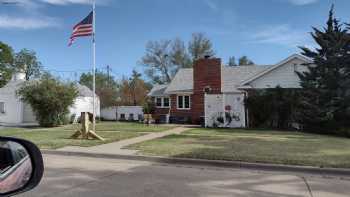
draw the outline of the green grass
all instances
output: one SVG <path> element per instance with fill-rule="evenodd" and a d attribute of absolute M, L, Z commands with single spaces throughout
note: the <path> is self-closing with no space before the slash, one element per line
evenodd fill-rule
<path fill-rule="evenodd" d="M 61 127 L 49 128 L 31 128 L 27 129 L 21 128 L 6 128 L 0 130 L 0 136 L 6 136 L 17 137 L 29 140 L 33 142 L 38 145 L 42 149 L 55 149 L 60 148 L 66 146 L 77 146 L 86 147 L 98 145 L 122 140 L 143 135 L 149 132 L 158 132 L 163 131 L 169 129 L 169 127 L 159 126 L 147 126 L 142 124 L 136 123 L 128 123 L 106 122 L 102 122 L 96 125 L 97 133 L 101 136 L 107 140 L 105 141 L 93 140 L 89 140 L 71 139 L 70 136 L 80 127 L 77 125 L 69 125 Z"/>
<path fill-rule="evenodd" d="M 292 132 L 279 131 L 259 130 L 229 129 L 194 129 L 179 135 L 173 135 L 162 138 L 133 145 L 128 148 L 140 150 L 142 154 L 186 158 L 194 158 L 218 160 L 226 160 L 269 163 L 297 165 L 306 165 L 328 167 L 341 167 L 350 168 L 350 139 L 348 138 Z"/>

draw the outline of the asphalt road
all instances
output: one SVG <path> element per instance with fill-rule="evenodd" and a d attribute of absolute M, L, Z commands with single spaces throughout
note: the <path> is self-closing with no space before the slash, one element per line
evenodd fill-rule
<path fill-rule="evenodd" d="M 199 166 L 165 164 L 136 161 L 65 156 L 45 155 L 45 159 L 46 171 L 42 183 L 34 190 L 19 196 L 41 197 L 45 196 L 49 197 L 53 196 L 60 197 L 120 197 L 183 197 L 225 197 L 229 196 L 242 197 L 249 197 L 253 196 L 264 197 L 278 197 L 282 196 L 293 197 L 301 196 L 326 197 L 348 197 L 350 194 L 350 180 L 345 178 L 337 177 L 323 177 L 314 175 L 296 174 L 289 174 L 274 172 L 267 172 L 250 170 L 234 169 Z"/>

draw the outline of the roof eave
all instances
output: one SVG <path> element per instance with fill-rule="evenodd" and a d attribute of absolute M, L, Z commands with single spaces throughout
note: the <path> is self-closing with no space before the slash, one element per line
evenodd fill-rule
<path fill-rule="evenodd" d="M 275 65 L 267 69 L 262 71 L 263 72 L 258 73 L 252 77 L 244 81 L 240 84 L 240 86 L 244 86 L 251 82 L 272 71 L 288 62 L 293 59 L 296 58 L 300 59 L 308 63 L 312 63 L 312 60 L 304 56 L 298 54 L 294 54 L 281 61 Z"/>
<path fill-rule="evenodd" d="M 192 89 L 190 90 L 174 90 L 164 92 L 168 95 L 175 94 L 193 94 L 193 90 Z"/>

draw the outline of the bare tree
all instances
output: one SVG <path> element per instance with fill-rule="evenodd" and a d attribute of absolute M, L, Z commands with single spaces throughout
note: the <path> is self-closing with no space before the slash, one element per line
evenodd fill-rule
<path fill-rule="evenodd" d="M 187 51 L 184 43 L 181 39 L 177 38 L 172 42 L 171 56 L 173 64 L 178 66 L 181 68 L 188 68 L 192 67 L 192 62 L 189 55 Z"/>
<path fill-rule="evenodd" d="M 169 83 L 176 73 L 180 68 L 190 68 L 193 66 L 193 62 L 199 58 L 209 55 L 211 56 L 215 55 L 214 50 L 213 52 L 211 41 L 207 38 L 201 33 L 194 33 L 189 43 L 187 48 L 182 40 L 178 38 L 171 40 L 151 41 L 147 43 L 146 48 L 146 53 L 141 59 L 140 63 L 146 67 L 145 73 L 147 77 L 151 79 L 153 83 L 158 83 L 160 84 Z"/>
<path fill-rule="evenodd" d="M 163 40 L 161 41 L 151 41 L 147 43 L 146 48 L 146 53 L 143 58 L 142 56 L 141 63 L 147 67 L 146 69 L 146 73 L 148 77 L 152 79 L 153 82 L 158 83 L 167 83 L 171 81 L 172 77 L 172 73 L 176 73 L 177 67 L 172 63 L 170 55 L 171 51 L 171 40 Z"/>
<path fill-rule="evenodd" d="M 206 38 L 205 34 L 201 33 L 194 33 L 193 32 L 191 41 L 189 43 L 188 50 L 193 60 L 198 60 L 196 59 L 202 58 L 207 55 L 210 56 L 214 56 L 215 54 L 214 50 L 213 49 L 211 41 L 207 38 Z"/>

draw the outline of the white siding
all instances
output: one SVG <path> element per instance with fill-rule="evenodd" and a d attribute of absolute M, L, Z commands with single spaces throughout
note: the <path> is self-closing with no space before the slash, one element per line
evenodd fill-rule
<path fill-rule="evenodd" d="M 205 95 L 205 118 L 207 127 L 213 127 L 215 123 L 217 126 L 222 127 L 238 128 L 245 127 L 245 115 L 244 98 L 244 94 L 240 93 L 233 93 L 231 94 L 211 94 Z M 232 119 L 229 123 L 228 119 L 224 118 L 224 125 L 217 121 L 217 117 L 225 117 L 225 113 L 230 113 L 231 117 L 237 117 Z M 228 105 L 230 109 L 225 109 Z"/>
<path fill-rule="evenodd" d="M 116 120 L 116 118 L 117 108 L 115 107 L 109 107 L 107 108 L 103 108 L 101 111 L 101 117 L 105 120 Z"/>
<path fill-rule="evenodd" d="M 5 109 L 5 113 L 4 114 L 0 114 L 0 125 L 1 123 L 10 124 L 21 124 L 22 122 L 22 110 L 23 110 L 22 106 L 23 106 L 21 101 L 13 94 L 15 93 L 10 93 L 8 94 L 2 94 L 0 97 L 0 102 L 4 102 Z"/>
<path fill-rule="evenodd" d="M 213 127 L 215 123 L 218 124 L 216 120 L 217 120 L 217 117 L 222 116 L 223 110 L 223 98 L 222 94 L 209 94 L 205 95 L 205 126 L 208 127 Z"/>
<path fill-rule="evenodd" d="M 227 112 L 231 114 L 232 120 L 230 124 L 229 124 L 227 120 L 226 121 L 228 125 L 227 127 L 236 128 L 240 128 L 245 127 L 246 123 L 245 109 L 244 102 L 244 94 L 224 94 L 225 107 L 226 106 L 230 106 L 231 108 L 231 110 L 224 110 Z"/>
<path fill-rule="evenodd" d="M 139 120 L 138 116 L 141 115 L 143 118 L 143 108 L 140 106 L 118 106 L 117 109 L 117 119 L 120 120 L 121 114 L 123 114 L 125 115 L 125 119 L 128 120 L 130 115 L 130 114 L 134 114 L 133 115 L 135 121 Z"/>
<path fill-rule="evenodd" d="M 28 104 L 23 104 L 23 123 L 37 123 L 36 117 L 30 105 Z"/>
<path fill-rule="evenodd" d="M 93 98 L 91 97 L 77 97 L 73 105 L 69 110 L 71 115 L 75 114 L 77 118 L 78 117 L 81 115 L 81 112 L 88 112 L 93 113 Z M 100 115 L 100 101 L 98 97 L 96 97 L 96 108 L 95 106 L 96 112 L 96 116 L 99 117 Z"/>
<path fill-rule="evenodd" d="M 268 88 L 275 88 L 276 86 L 280 86 L 283 88 L 300 88 L 300 82 L 299 78 L 295 72 L 296 71 L 305 71 L 306 67 L 300 64 L 306 63 L 305 62 L 299 59 L 295 58 L 290 61 L 279 67 L 260 77 L 249 83 L 249 85 L 253 88 L 259 89 Z"/>
<path fill-rule="evenodd" d="M 134 121 L 138 121 L 139 119 L 139 115 L 143 117 L 144 116 L 143 111 L 143 107 L 141 106 L 115 106 L 113 107 L 103 108 L 101 111 L 101 117 L 106 120 L 121 120 L 121 115 L 124 114 L 125 118 L 125 120 L 129 120 L 130 113 L 131 114 L 133 114 Z"/>

